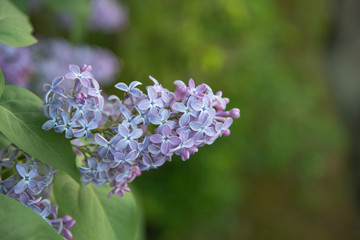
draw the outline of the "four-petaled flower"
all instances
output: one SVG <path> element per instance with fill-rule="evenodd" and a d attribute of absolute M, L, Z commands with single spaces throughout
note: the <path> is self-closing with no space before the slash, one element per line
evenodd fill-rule
<path fill-rule="evenodd" d="M 65 129 L 65 136 L 66 138 L 70 138 L 74 137 L 74 133 L 72 128 L 76 127 L 78 125 L 74 122 L 70 121 L 70 118 L 68 113 L 62 112 L 61 115 L 62 119 L 62 123 L 58 123 L 57 126 L 53 129 L 57 132 L 63 132 Z"/>
<path fill-rule="evenodd" d="M 141 129 L 135 129 L 131 132 L 130 132 L 128 127 L 122 124 L 119 124 L 118 127 L 118 133 L 122 138 L 117 144 L 115 148 L 118 151 L 120 151 L 124 149 L 129 145 L 132 150 L 136 149 L 138 144 L 136 140 L 136 139 L 140 138 L 143 132 L 143 130 Z"/>
<path fill-rule="evenodd" d="M 157 144 L 161 143 L 161 152 L 166 155 L 167 154 L 170 152 L 171 146 L 177 146 L 181 143 L 181 139 L 180 138 L 175 136 L 171 136 L 171 130 L 170 126 L 166 124 L 167 125 L 164 125 L 161 131 L 161 134 L 154 134 L 150 136 L 150 140 L 154 143 Z"/>
<path fill-rule="evenodd" d="M 94 120 L 93 120 L 89 123 L 83 118 L 82 118 L 77 121 L 80 123 L 82 127 L 83 128 L 74 133 L 74 136 L 77 137 L 83 137 L 81 136 L 85 135 L 85 139 L 91 138 L 92 134 L 90 130 L 96 129 L 98 126 L 97 122 Z"/>
<path fill-rule="evenodd" d="M 149 120 L 152 124 L 157 125 L 159 125 L 158 129 L 161 130 L 162 128 L 165 124 L 169 125 L 171 129 L 174 129 L 176 125 L 176 122 L 172 120 L 168 120 L 168 119 L 170 116 L 170 111 L 167 109 L 163 109 L 160 113 L 159 115 L 150 115 Z"/>
<path fill-rule="evenodd" d="M 215 132 L 212 126 L 211 126 L 213 123 L 213 119 L 211 116 L 207 115 L 202 115 L 204 116 L 197 121 L 190 122 L 190 124 L 189 125 L 192 130 L 196 132 L 196 133 L 193 138 L 195 139 L 199 139 L 202 138 L 204 133 L 208 136 L 212 137 L 213 136 L 215 135 Z"/>
<path fill-rule="evenodd" d="M 152 87 L 147 87 L 148 97 L 148 99 L 145 99 L 141 101 L 138 105 L 138 108 L 144 111 L 150 109 L 149 113 L 150 112 L 152 114 L 157 114 L 157 110 L 164 107 L 164 104 L 161 98 L 157 98 L 157 94 L 156 90 Z"/>
<path fill-rule="evenodd" d="M 132 81 L 128 87 L 125 83 L 123 83 L 121 82 L 116 84 L 115 87 L 129 94 L 139 98 L 140 96 L 141 98 L 142 91 L 135 87 L 137 86 L 143 84 L 137 81 L 133 81 L 133 83 Z"/>
<path fill-rule="evenodd" d="M 134 161 L 137 157 L 138 155 L 138 151 L 134 150 L 130 152 L 127 154 L 122 153 L 124 152 L 116 152 L 114 156 L 114 158 L 115 162 L 112 165 L 112 167 L 116 168 L 119 164 L 123 164 L 134 165 Z"/>
<path fill-rule="evenodd" d="M 29 171 L 28 170 L 27 166 L 23 164 L 18 164 L 17 163 L 16 168 L 19 174 L 22 178 L 15 186 L 14 191 L 17 194 L 19 194 L 23 192 L 27 188 L 29 188 L 30 191 L 35 192 L 38 190 L 38 185 L 36 180 L 35 179 L 38 175 L 38 169 L 34 167 Z"/>
<path fill-rule="evenodd" d="M 188 90 L 187 88 L 189 94 L 194 95 L 198 97 L 202 97 L 206 94 L 202 93 L 206 90 L 206 86 L 205 84 L 201 84 L 196 87 L 195 84 L 194 80 L 191 78 L 190 77 L 189 84 Z"/>
<path fill-rule="evenodd" d="M 95 142 L 99 145 L 103 147 L 98 151 L 100 156 L 104 159 L 109 152 L 110 151 L 114 150 L 116 145 L 119 141 L 121 139 L 121 135 L 117 135 L 110 139 L 110 141 L 107 141 L 104 137 L 99 134 L 95 134 L 95 138 L 94 136 Z"/>
<path fill-rule="evenodd" d="M 195 99 L 191 96 L 187 102 L 186 107 L 183 103 L 179 102 L 175 102 L 172 106 L 173 109 L 179 112 L 181 112 L 184 114 L 180 117 L 179 122 L 180 127 L 182 127 L 186 125 L 190 122 L 190 116 L 196 117 L 199 115 L 197 111 L 194 111 L 194 109 L 192 109 L 191 105 Z"/>
<path fill-rule="evenodd" d="M 194 101 L 191 103 L 191 107 L 196 111 L 200 112 L 199 119 L 205 118 L 203 117 L 208 114 L 209 115 L 213 116 L 215 115 L 215 111 L 211 106 L 211 102 L 208 96 L 204 96 L 206 97 L 202 98 L 202 102 L 198 101 Z"/>
<path fill-rule="evenodd" d="M 83 86 L 87 88 L 91 87 L 90 86 L 90 79 L 94 78 L 93 77 L 93 75 L 86 69 L 85 71 L 81 71 L 81 70 L 77 65 L 71 64 L 70 63 L 69 68 L 71 72 L 66 74 L 65 77 L 69 79 L 74 80 L 78 79 Z"/>

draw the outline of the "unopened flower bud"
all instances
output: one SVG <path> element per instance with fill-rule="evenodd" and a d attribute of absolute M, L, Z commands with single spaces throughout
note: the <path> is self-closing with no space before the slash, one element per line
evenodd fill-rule
<path fill-rule="evenodd" d="M 240 109 L 236 108 L 234 108 L 230 110 L 230 116 L 233 118 L 239 118 L 240 116 Z"/>
<path fill-rule="evenodd" d="M 223 131 L 223 136 L 229 136 L 231 132 L 229 129 L 227 129 Z"/>

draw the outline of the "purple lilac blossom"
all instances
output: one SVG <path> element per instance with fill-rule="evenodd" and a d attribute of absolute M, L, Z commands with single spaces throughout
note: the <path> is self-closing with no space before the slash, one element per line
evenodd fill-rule
<path fill-rule="evenodd" d="M 34 70 L 34 66 L 31 58 L 29 48 L 21 47 L 16 47 L 10 46 L 0 43 L 0 66 L 2 70 L 7 83 L 23 87 L 27 87 L 29 83 L 32 74 Z"/>
<path fill-rule="evenodd" d="M 83 164 L 80 169 L 84 185 L 92 182 L 96 185 L 101 185 L 108 182 L 114 189 L 109 193 L 109 197 L 115 194 L 123 197 L 124 191 L 130 191 L 128 184 L 143 171 L 160 167 L 167 161 L 171 161 L 173 155 L 179 155 L 184 162 L 193 154 L 197 152 L 199 147 L 211 144 L 219 137 L 231 134 L 229 128 L 233 122 L 233 118 L 240 118 L 240 110 L 236 108 L 226 111 L 226 106 L 229 102 L 228 98 L 223 98 L 221 92 L 214 94 L 211 88 L 205 84 L 195 85 L 194 79 L 190 79 L 188 85 L 179 80 L 175 81 L 176 88 L 173 93 L 162 87 L 157 80 L 150 76 L 150 79 L 154 82 L 154 86 L 147 86 L 147 95 L 137 88 L 141 83 L 137 81 L 132 82 L 128 85 L 124 83 L 118 83 L 114 86 L 123 92 L 123 100 L 116 96 L 111 96 L 100 105 L 101 91 L 100 86 L 96 86 L 96 94 L 89 94 L 90 87 L 85 84 L 80 84 L 81 71 L 71 65 L 72 72 L 76 72 L 77 79 L 72 83 L 76 92 L 60 94 L 55 91 L 45 93 L 44 110 L 45 115 L 50 119 L 43 125 L 44 129 L 48 129 L 55 124 L 55 131 L 59 125 L 64 131 L 67 126 L 76 133 L 72 137 L 78 138 L 85 134 L 87 139 L 76 149 L 84 155 Z M 78 102 L 85 104 L 92 99 L 92 109 L 97 108 L 101 115 L 101 120 L 87 110 L 82 112 L 80 117 L 76 117 L 75 109 L 69 111 L 65 104 L 66 100 L 77 94 L 82 93 Z M 60 99 L 65 105 L 56 110 L 55 104 L 49 104 L 49 101 L 56 102 L 52 99 Z M 85 128 L 90 121 L 95 121 L 99 126 L 96 130 L 94 126 Z M 74 126 L 69 123 L 79 122 L 78 118 L 87 118 Z M 93 150 L 82 152 L 83 147 Z M 97 132 L 93 137 L 91 133 L 92 129 Z M 74 80 L 74 76 L 65 75 Z M 95 73 L 90 82 L 95 80 Z M 78 144 L 73 141 L 74 147 Z M 76 88 L 81 85 L 81 89 Z M 57 116 L 53 116 L 56 111 Z"/>
<path fill-rule="evenodd" d="M 0 176 L 0 193 L 8 196 L 18 201 L 33 211 L 41 217 L 51 226 L 57 230 L 58 234 L 62 235 L 66 239 L 72 239 L 72 234 L 69 229 L 76 223 L 74 219 L 67 215 L 61 218 L 58 217 L 58 209 L 57 205 L 51 205 L 49 199 L 44 198 L 44 196 L 50 196 L 50 191 L 49 187 L 52 182 L 53 176 L 57 173 L 50 166 L 41 162 L 24 152 L 13 144 L 11 144 L 0 150 L 0 161 L 7 163 L 0 165 L 0 174 L 5 171 L 14 173 L 2 180 Z"/>

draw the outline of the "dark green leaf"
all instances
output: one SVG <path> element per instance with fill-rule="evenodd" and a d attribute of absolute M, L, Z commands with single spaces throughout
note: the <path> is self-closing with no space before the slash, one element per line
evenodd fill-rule
<path fill-rule="evenodd" d="M 5 82 L 3 74 L 1 70 L 1 67 L 0 70 L 0 99 L 1 97 L 4 89 L 5 83 Z"/>
<path fill-rule="evenodd" d="M 75 155 L 70 143 L 64 136 L 63 134 L 59 134 L 52 131 L 45 131 L 41 128 L 43 123 L 47 120 L 40 109 L 42 102 L 36 95 L 29 91 L 19 87 L 6 85 L 2 98 L 0 100 L 0 131 L 12 142 L 29 154 L 43 162 L 64 171 L 78 181 L 80 181 L 78 170 L 75 163 Z"/>
<path fill-rule="evenodd" d="M 19 47 L 27 46 L 36 43 L 37 41 L 31 34 L 32 30 L 33 30 L 31 25 L 26 15 L 25 15 L 14 6 L 10 1 L 6 0 L 0 0 L 0 42 L 9 45 Z"/>
<path fill-rule="evenodd" d="M 57 240 L 61 240 L 63 239 L 44 219 L 22 204 L 16 200 L 2 194 L 0 194 L 0 236 L 1 239 L 22 240 L 47 240 L 52 239 Z"/>
<path fill-rule="evenodd" d="M 99 187 L 90 185 L 82 186 L 77 183 L 65 174 L 60 174 L 55 177 L 53 187 L 54 193 L 54 197 L 61 211 L 65 214 L 71 215 L 76 221 L 76 225 L 70 229 L 76 239 L 99 240 L 97 239 L 116 240 L 123 239 L 125 240 L 136 239 L 139 225 L 139 210 L 136 205 L 134 198 L 131 193 L 126 193 L 124 197 L 114 196 L 109 199 L 107 196 L 111 189 L 108 185 Z"/>

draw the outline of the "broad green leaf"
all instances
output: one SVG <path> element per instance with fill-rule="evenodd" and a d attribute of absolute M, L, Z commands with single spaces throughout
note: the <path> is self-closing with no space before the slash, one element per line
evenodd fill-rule
<path fill-rule="evenodd" d="M 62 240 L 63 238 L 41 217 L 35 213 L 27 207 L 16 200 L 0 193 L 0 239 L 23 240 L 50 240 L 48 239 L 57 240 Z"/>
<path fill-rule="evenodd" d="M 81 186 L 65 174 L 60 174 L 55 177 L 53 187 L 55 201 L 58 205 L 61 212 L 72 216 L 76 221 L 76 225 L 71 230 L 75 239 L 79 239 L 96 240 L 100 239 L 113 240 L 132 240 L 137 238 L 137 233 L 139 225 L 139 210 L 132 194 L 126 193 L 124 197 L 114 196 L 109 199 L 107 196 L 112 189 L 106 185 L 99 187 L 91 185 Z"/>
<path fill-rule="evenodd" d="M 5 147 L 11 143 L 0 131 L 0 149 L 4 147 Z"/>
<path fill-rule="evenodd" d="M 0 131 L 12 142 L 32 156 L 47 164 L 64 171 L 76 180 L 80 182 L 79 173 L 75 163 L 75 154 L 70 143 L 63 134 L 56 133 L 52 130 L 46 131 L 41 128 L 43 123 L 47 120 L 40 109 L 42 102 L 36 95 L 26 89 L 14 86 L 5 85 L 4 93 L 0 100 Z"/>
<path fill-rule="evenodd" d="M 5 83 L 5 82 L 3 74 L 1 68 L 0 69 L 0 99 L 1 97 L 4 89 Z"/>
<path fill-rule="evenodd" d="M 26 15 L 25 15 L 14 6 L 10 1 L 6 0 L 0 0 L 0 42 L 9 45 L 18 47 L 22 47 L 30 45 L 36 43 L 37 41 L 31 34 L 33 29 Z"/>

